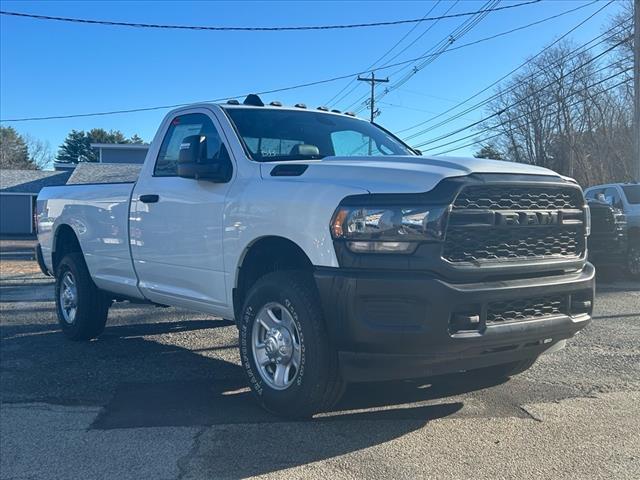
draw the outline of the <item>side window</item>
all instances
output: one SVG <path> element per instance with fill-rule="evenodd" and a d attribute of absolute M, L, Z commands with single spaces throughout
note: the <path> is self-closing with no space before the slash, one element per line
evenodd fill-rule
<path fill-rule="evenodd" d="M 223 143 L 210 118 L 206 115 L 198 113 L 177 116 L 173 119 L 163 140 L 156 162 L 154 170 L 154 176 L 177 176 L 177 169 L 180 147 L 185 137 L 196 135 L 205 135 L 207 138 L 207 159 L 212 160 L 219 158 L 228 157 L 228 153 Z"/>
<path fill-rule="evenodd" d="M 619 193 L 615 187 L 609 187 L 605 189 L 604 194 L 606 201 L 613 206 L 617 208 L 621 208 L 623 207 L 621 199 Z"/>
<path fill-rule="evenodd" d="M 586 193 L 586 198 L 589 199 L 594 199 L 600 201 L 605 201 L 604 194 L 604 189 L 602 188 L 595 188 Z"/>
<path fill-rule="evenodd" d="M 344 130 L 331 133 L 331 139 L 333 146 L 335 156 L 356 156 L 360 155 L 364 156 L 373 155 L 387 155 L 393 152 L 382 146 L 379 147 L 368 135 L 352 130 Z"/>
<path fill-rule="evenodd" d="M 596 189 L 590 189 L 592 190 L 588 190 L 585 194 L 585 198 L 588 200 L 592 200 L 596 198 L 596 195 L 602 190 Z"/>

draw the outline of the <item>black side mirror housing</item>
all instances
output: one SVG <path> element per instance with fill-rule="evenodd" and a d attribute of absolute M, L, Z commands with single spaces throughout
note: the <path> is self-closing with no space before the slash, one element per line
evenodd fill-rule
<path fill-rule="evenodd" d="M 184 138 L 180 146 L 180 149 L 177 168 L 177 173 L 179 177 L 200 180 L 205 180 L 217 183 L 225 183 L 230 180 L 232 171 L 232 165 L 225 147 L 222 143 L 219 145 L 217 158 L 208 158 L 208 146 L 207 137 L 203 135 L 192 135 Z"/>

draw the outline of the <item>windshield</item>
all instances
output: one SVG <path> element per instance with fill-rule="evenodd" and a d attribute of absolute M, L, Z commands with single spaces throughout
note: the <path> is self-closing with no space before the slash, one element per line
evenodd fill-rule
<path fill-rule="evenodd" d="M 623 185 L 622 188 L 627 198 L 628 203 L 633 204 L 640 204 L 640 185 Z"/>
<path fill-rule="evenodd" d="M 226 111 L 254 161 L 273 161 L 311 159 L 316 159 L 328 156 L 369 156 L 392 155 L 413 155 L 413 152 L 390 134 L 370 123 L 348 116 L 333 115 L 319 112 L 250 108 L 225 108 Z"/>

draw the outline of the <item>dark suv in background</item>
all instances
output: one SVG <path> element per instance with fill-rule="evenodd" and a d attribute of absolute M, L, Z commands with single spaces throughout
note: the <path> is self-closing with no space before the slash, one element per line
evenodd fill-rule
<path fill-rule="evenodd" d="M 620 183 L 594 186 L 585 190 L 585 196 L 591 209 L 592 225 L 592 233 L 589 239 L 589 257 L 595 263 L 601 265 L 619 265 L 624 267 L 629 274 L 635 278 L 640 279 L 640 183 Z"/>

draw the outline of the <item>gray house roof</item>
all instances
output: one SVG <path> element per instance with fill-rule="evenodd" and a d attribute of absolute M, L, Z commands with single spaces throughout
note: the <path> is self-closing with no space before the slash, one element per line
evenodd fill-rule
<path fill-rule="evenodd" d="M 108 183 L 127 182 L 136 182 L 142 166 L 141 164 L 118 164 L 96 163 L 78 163 L 66 184 Z"/>
<path fill-rule="evenodd" d="M 0 193 L 19 193 L 38 194 L 41 189 L 48 186 L 55 186 L 64 185 L 67 181 L 71 172 L 31 170 L 2 170 L 0 173 Z"/>
<path fill-rule="evenodd" d="M 126 144 L 106 143 L 92 143 L 89 145 L 93 148 L 115 149 L 136 150 L 147 150 L 150 148 L 150 144 L 146 143 L 135 144 L 133 143 Z"/>

